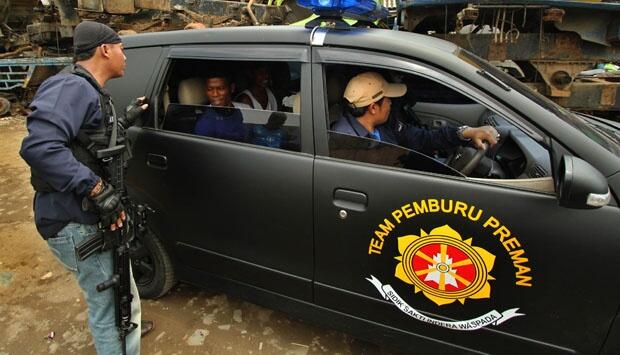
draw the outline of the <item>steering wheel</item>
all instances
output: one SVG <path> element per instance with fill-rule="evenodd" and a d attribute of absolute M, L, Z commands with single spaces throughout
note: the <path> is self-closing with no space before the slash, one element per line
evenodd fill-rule
<path fill-rule="evenodd" d="M 447 161 L 447 165 L 460 172 L 465 176 L 469 176 L 479 164 L 486 153 L 488 146 L 485 142 L 482 149 L 477 149 L 469 147 L 458 147 L 456 151 L 449 157 Z"/>

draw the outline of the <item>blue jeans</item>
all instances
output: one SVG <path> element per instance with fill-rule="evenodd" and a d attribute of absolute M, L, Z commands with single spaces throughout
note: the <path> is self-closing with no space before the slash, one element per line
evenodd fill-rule
<path fill-rule="evenodd" d="M 113 263 L 112 250 L 94 254 L 82 261 L 77 260 L 74 248 L 79 243 L 94 236 L 97 231 L 97 226 L 74 223 L 70 223 L 59 232 L 56 237 L 47 240 L 49 248 L 61 263 L 76 276 L 78 282 L 84 294 L 88 308 L 89 325 L 98 355 L 109 355 L 122 354 L 122 349 L 116 324 L 115 314 L 114 287 L 101 292 L 96 291 L 96 285 L 111 278 L 113 270 Z M 131 306 L 132 312 L 131 321 L 139 326 L 126 337 L 127 354 L 140 354 L 141 315 L 140 300 L 133 276 L 131 274 L 131 291 L 133 298 Z"/>

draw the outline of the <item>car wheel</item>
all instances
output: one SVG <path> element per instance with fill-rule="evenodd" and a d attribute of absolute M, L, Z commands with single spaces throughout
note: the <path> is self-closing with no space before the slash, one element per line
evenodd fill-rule
<path fill-rule="evenodd" d="M 131 256 L 132 272 L 141 298 L 152 299 L 160 297 L 167 293 L 176 283 L 176 279 L 172 262 L 162 243 L 153 232 L 147 229 L 147 231 L 132 241 L 130 254 Z"/>

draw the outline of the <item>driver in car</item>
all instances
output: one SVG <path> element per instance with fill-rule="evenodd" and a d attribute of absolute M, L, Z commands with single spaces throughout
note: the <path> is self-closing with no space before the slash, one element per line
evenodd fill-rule
<path fill-rule="evenodd" d="M 352 78 L 348 83 L 343 95 L 347 102 L 345 113 L 333 126 L 333 130 L 341 133 L 368 138 L 401 146 L 431 155 L 437 150 L 453 148 L 467 144 L 471 141 L 478 149 L 484 149 L 484 141 L 494 146 L 500 137 L 499 133 L 491 126 L 474 127 L 462 126 L 457 128 L 448 126 L 435 130 L 429 130 L 406 124 L 395 119 L 390 120 L 391 98 L 401 97 L 408 91 L 405 84 L 388 83 L 378 72 L 365 72 Z"/>

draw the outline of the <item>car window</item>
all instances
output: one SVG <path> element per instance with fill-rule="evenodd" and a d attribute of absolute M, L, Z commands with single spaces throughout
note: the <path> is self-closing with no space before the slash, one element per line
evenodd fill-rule
<path fill-rule="evenodd" d="M 491 74 L 495 78 L 538 104 L 572 126 L 580 131 L 594 142 L 615 155 L 620 157 L 620 145 L 617 138 L 610 137 L 604 130 L 600 130 L 597 126 L 591 124 L 578 113 L 562 107 L 548 98 L 531 89 L 518 80 L 491 65 L 476 55 L 464 49 L 460 49 L 457 53 L 458 57 L 462 59 L 469 64 L 484 72 Z"/>
<path fill-rule="evenodd" d="M 329 142 L 330 156 L 342 159 L 386 166 L 408 169 L 422 170 L 440 174 L 455 176 L 463 176 L 459 172 L 436 160 L 418 152 L 404 148 L 400 146 L 374 140 L 337 132 L 329 131 Z"/>
<path fill-rule="evenodd" d="M 299 63 L 275 62 L 242 62 L 178 59 L 171 63 L 166 82 L 162 90 L 161 115 L 158 126 L 165 130 L 205 137 L 252 144 L 259 146 L 296 151 L 300 151 L 300 114 L 301 103 L 299 94 L 301 77 Z"/>
<path fill-rule="evenodd" d="M 166 130 L 204 137 L 214 138 L 294 151 L 300 151 L 300 114 L 272 111 L 218 107 L 203 105 L 194 105 L 173 103 L 168 105 L 162 128 Z"/>
<path fill-rule="evenodd" d="M 552 174 L 549 151 L 501 115 L 466 95 L 436 80 L 411 73 L 362 66 L 330 64 L 324 67 L 327 109 L 329 153 L 330 157 L 448 175 L 461 175 L 466 171 L 467 161 L 475 158 L 476 150 L 472 145 L 465 142 L 461 144 L 444 144 L 439 148 L 430 149 L 412 145 L 409 138 L 417 135 L 405 133 L 423 130 L 440 134 L 464 125 L 475 127 L 487 125 L 495 127 L 502 137 L 498 144 L 488 149 L 472 171 L 464 174 L 472 178 L 482 178 L 494 183 L 517 179 L 544 179 L 552 181 Z M 391 98 L 391 107 L 387 121 L 380 126 L 379 133 L 383 132 L 378 138 L 371 135 L 359 119 L 355 117 L 349 103 L 343 96 L 349 80 L 357 75 L 369 71 L 380 73 L 388 82 L 406 84 L 407 90 L 403 96 Z M 527 186 L 527 184 L 511 185 L 512 186 Z"/>

